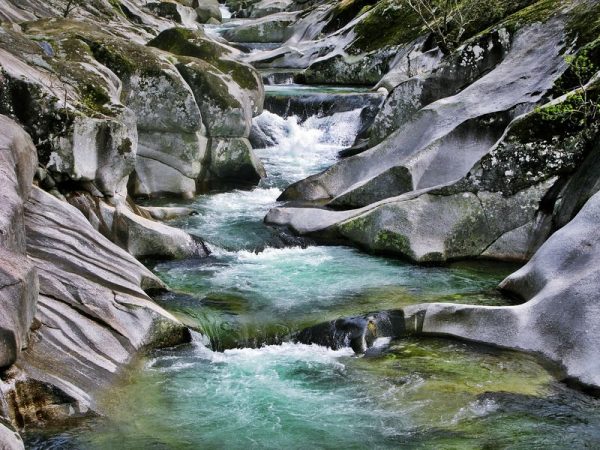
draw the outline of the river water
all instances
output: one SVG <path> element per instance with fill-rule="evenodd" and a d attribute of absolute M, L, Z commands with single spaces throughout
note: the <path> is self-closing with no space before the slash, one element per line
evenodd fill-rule
<path fill-rule="evenodd" d="M 206 194 L 186 202 L 161 202 L 165 204 L 191 206 L 198 214 L 170 223 L 205 238 L 213 253 L 208 259 L 161 262 L 152 268 L 174 291 L 156 300 L 199 331 L 192 344 L 159 351 L 140 361 L 101 403 L 107 417 L 88 420 L 68 428 L 39 430 L 26 435 L 30 448 L 152 449 L 343 448 L 568 448 L 597 447 L 600 443 L 600 417 L 597 401 L 556 382 L 551 368 L 534 356 L 442 339 L 377 340 L 378 351 L 369 356 L 355 356 L 350 349 L 337 350 L 289 342 L 289 333 L 329 319 L 396 308 L 416 302 L 441 301 L 498 305 L 506 302 L 494 289 L 498 282 L 515 268 L 480 262 L 441 268 L 426 268 L 363 253 L 350 247 L 318 245 L 300 241 L 291 245 L 278 231 L 266 227 L 261 220 L 287 185 L 325 168 L 335 162 L 339 150 L 351 144 L 360 126 L 360 109 L 322 117 L 280 117 L 267 111 L 256 120 L 277 144 L 257 151 L 269 175 L 256 189 Z M 288 95 L 307 95 L 306 90 L 290 85 Z"/>

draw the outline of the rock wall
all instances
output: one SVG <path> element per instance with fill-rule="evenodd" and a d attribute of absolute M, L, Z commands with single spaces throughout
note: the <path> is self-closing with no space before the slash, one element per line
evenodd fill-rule
<path fill-rule="evenodd" d="M 95 397 L 112 383 L 134 356 L 144 349 L 172 345 L 189 340 L 189 331 L 172 316 L 152 302 L 145 291 L 165 288 L 162 282 L 128 253 L 100 234 L 80 211 L 66 202 L 32 185 L 37 164 L 37 153 L 31 139 L 17 123 L 4 116 L 0 116 L 0 167 L 3 199 L 0 255 L 2 262 L 0 266 L 0 358 L 3 375 L 0 387 L 3 399 L 2 415 L 19 427 L 35 422 L 62 419 L 96 411 Z M 11 438 L 11 432 L 3 432 L 6 448 L 17 448 L 23 444 Z M 152 245 L 170 245 L 158 241 Z"/>
<path fill-rule="evenodd" d="M 600 239 L 597 229 L 600 218 L 600 193 L 590 199 L 579 213 L 571 222 L 548 239 L 526 265 L 503 281 L 500 288 L 526 301 L 522 305 L 507 307 L 481 307 L 461 305 L 435 304 L 412 306 L 404 309 L 408 331 L 415 333 L 454 336 L 474 341 L 539 353 L 561 365 L 568 379 L 596 388 L 600 387 L 600 369 L 598 357 L 599 340 L 598 319 L 599 310 L 598 283 L 600 277 L 598 264 Z"/>
<path fill-rule="evenodd" d="M 288 227 L 300 234 L 343 237 L 371 251 L 395 254 L 412 261 L 428 263 L 475 257 L 526 261 L 548 236 L 571 218 L 594 191 L 585 160 L 594 161 L 594 144 L 598 129 L 595 115 L 571 117 L 571 112 L 585 110 L 574 104 L 584 94 L 593 104 L 598 84 L 592 79 L 594 63 L 585 80 L 573 84 L 573 63 L 568 63 L 569 58 L 597 58 L 597 42 L 591 37 L 574 40 L 578 32 L 573 25 L 588 13 L 599 14 L 597 3 L 581 1 L 561 9 L 546 11 L 542 19 L 515 27 L 513 16 L 444 57 L 423 53 L 411 60 L 411 74 L 406 64 L 400 64 L 382 79 L 379 86 L 390 90 L 369 131 L 369 148 L 342 160 L 325 171 L 290 186 L 280 198 L 293 203 L 269 212 L 267 222 Z M 566 208 L 563 195 L 572 196 L 576 206 L 560 220 L 552 208 Z M 575 185 L 588 192 L 578 201 Z M 302 201 L 303 207 L 294 207 L 293 201 Z M 565 59 L 564 52 L 574 55 Z"/>

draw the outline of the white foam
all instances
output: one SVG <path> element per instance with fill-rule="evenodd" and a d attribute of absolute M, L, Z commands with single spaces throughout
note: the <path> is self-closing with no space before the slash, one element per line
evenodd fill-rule
<path fill-rule="evenodd" d="M 307 265 L 316 266 L 328 261 L 333 260 L 333 256 L 325 250 L 319 247 L 309 247 L 305 248 L 299 247 L 273 248 L 269 247 L 260 252 L 254 252 L 243 250 L 237 252 L 237 257 L 239 261 L 244 263 L 263 262 L 275 262 L 292 259 Z"/>
<path fill-rule="evenodd" d="M 223 4 L 221 4 L 220 3 L 219 8 L 221 12 L 222 19 L 231 19 L 232 15 L 231 12 L 227 6 Z"/>
<path fill-rule="evenodd" d="M 387 347 L 390 343 L 391 341 L 391 337 L 380 337 L 382 338 L 377 338 L 373 343 L 372 348 L 376 348 L 379 349 Z"/>
<path fill-rule="evenodd" d="M 259 129 L 275 143 L 272 147 L 255 150 L 265 163 L 268 173 L 278 175 L 288 182 L 293 182 L 313 174 L 335 163 L 338 157 L 338 151 L 352 145 L 360 127 L 360 116 L 362 108 L 351 111 L 338 113 L 323 117 L 313 116 L 302 122 L 295 116 L 284 118 L 265 110 L 261 115 L 254 119 L 254 126 Z"/>
<path fill-rule="evenodd" d="M 256 364 L 257 361 L 264 365 L 270 362 L 276 363 L 283 358 L 289 361 L 300 361 L 339 365 L 343 368 L 343 364 L 338 361 L 339 358 L 353 356 L 354 352 L 348 348 L 337 350 L 313 344 L 310 345 L 297 343 L 284 343 L 280 345 L 271 345 L 258 348 L 247 348 L 226 350 L 222 353 L 214 352 L 211 355 L 211 361 L 219 363 L 246 363 Z"/>

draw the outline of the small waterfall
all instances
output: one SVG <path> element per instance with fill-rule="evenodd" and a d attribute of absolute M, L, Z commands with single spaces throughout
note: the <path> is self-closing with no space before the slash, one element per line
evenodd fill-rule
<path fill-rule="evenodd" d="M 254 119 L 250 139 L 258 154 L 264 162 L 268 173 L 285 180 L 289 183 L 303 178 L 324 169 L 332 164 L 337 160 L 339 151 L 352 145 L 361 125 L 361 115 L 362 107 L 351 111 L 342 112 L 327 116 L 312 116 L 303 121 L 297 116 L 291 116 L 284 118 L 268 111 L 263 112 L 260 116 Z"/>
<path fill-rule="evenodd" d="M 263 83 L 268 86 L 277 85 L 290 85 L 294 84 L 294 77 L 296 72 L 269 72 L 267 73 L 263 73 Z"/>
<path fill-rule="evenodd" d="M 308 150 L 321 146 L 334 147 L 343 147 L 351 145 L 360 127 L 360 119 L 362 108 L 351 111 L 336 113 L 330 116 L 312 116 L 303 121 L 297 116 L 291 116 L 284 118 L 276 114 L 266 111 L 254 119 L 251 139 L 255 148 L 263 148 L 277 146 L 281 149 L 280 153 L 295 153 L 300 152 L 304 153 Z M 319 151 L 316 158 L 323 156 Z"/>
<path fill-rule="evenodd" d="M 196 11 L 192 8 L 177 4 L 177 10 L 181 18 L 182 25 L 188 28 L 198 28 L 199 24 L 197 21 L 198 17 Z"/>
<path fill-rule="evenodd" d="M 220 3 L 219 8 L 221 12 L 222 18 L 224 21 L 232 18 L 232 14 L 228 7 L 225 5 Z"/>

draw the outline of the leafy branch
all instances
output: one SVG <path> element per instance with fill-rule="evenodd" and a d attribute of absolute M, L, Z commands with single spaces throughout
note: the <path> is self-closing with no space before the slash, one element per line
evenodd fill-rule
<path fill-rule="evenodd" d="M 470 27 L 483 18 L 496 16 L 501 14 L 503 8 L 500 0 L 406 0 L 400 0 L 417 14 L 420 20 L 428 31 L 433 35 L 439 48 L 444 54 L 448 55 L 459 46 Z"/>

